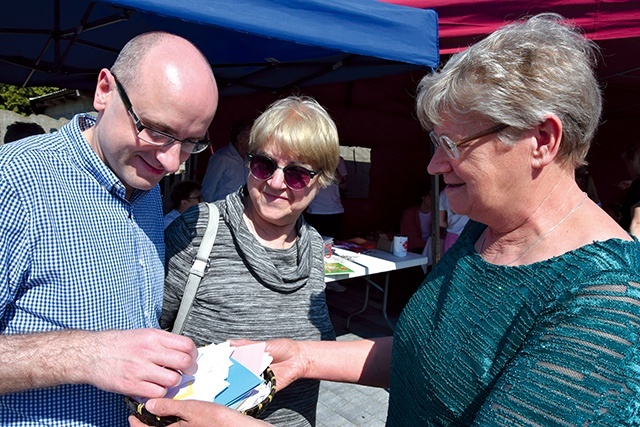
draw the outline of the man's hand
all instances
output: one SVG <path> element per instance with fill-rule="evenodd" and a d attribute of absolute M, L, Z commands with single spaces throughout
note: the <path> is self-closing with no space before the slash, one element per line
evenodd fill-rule
<path fill-rule="evenodd" d="M 91 333 L 86 337 L 89 342 L 83 349 L 76 349 L 81 359 L 80 380 L 104 390 L 126 395 L 153 398 L 163 397 L 168 389 L 178 384 L 181 379 L 181 373 L 194 374 L 197 369 L 197 350 L 193 342 L 188 338 L 157 329 L 140 329 L 124 331 L 107 331 Z"/>
<path fill-rule="evenodd" d="M 148 397 L 164 397 L 168 388 L 177 385 L 181 378 L 179 371 L 192 375 L 197 369 L 197 349 L 189 338 L 156 329 L 141 329 L 137 330 L 113 330 L 103 331 L 67 330 L 21 335 L 0 335 L 0 394 L 67 384 L 90 384 L 107 391 L 133 396 Z"/>

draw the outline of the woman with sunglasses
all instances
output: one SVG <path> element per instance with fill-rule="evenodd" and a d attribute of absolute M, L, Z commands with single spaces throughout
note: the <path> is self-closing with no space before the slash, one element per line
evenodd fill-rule
<path fill-rule="evenodd" d="M 335 338 L 324 295 L 323 241 L 319 234 L 304 222 L 302 213 L 320 189 L 331 184 L 339 158 L 339 144 L 336 126 L 326 111 L 311 97 L 289 97 L 275 102 L 255 121 L 250 133 L 247 185 L 216 203 L 220 211 L 220 222 L 212 252 L 183 333 L 200 346 L 236 338 L 263 340 L 284 337 L 302 340 L 331 340 Z M 201 204 L 188 210 L 168 227 L 166 235 L 167 276 L 161 326 L 168 329 L 172 326 L 183 294 L 185 283 L 207 223 L 209 210 Z M 286 426 L 314 426 L 319 386 L 318 380 L 300 380 L 275 395 L 262 417 L 275 425 Z"/>

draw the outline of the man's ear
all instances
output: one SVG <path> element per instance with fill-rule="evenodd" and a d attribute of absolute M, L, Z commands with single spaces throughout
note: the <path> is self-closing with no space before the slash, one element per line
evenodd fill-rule
<path fill-rule="evenodd" d="M 108 70 L 103 68 L 99 74 L 95 92 L 94 95 L 93 105 L 96 111 L 100 112 L 104 110 L 106 106 L 108 98 L 113 87 L 111 83 L 112 79 L 112 75 Z"/>
<path fill-rule="evenodd" d="M 536 145 L 532 152 L 532 159 L 534 168 L 544 167 L 553 161 L 558 154 L 562 140 L 562 121 L 554 114 L 549 114 L 542 123 L 537 126 L 534 134 Z"/>

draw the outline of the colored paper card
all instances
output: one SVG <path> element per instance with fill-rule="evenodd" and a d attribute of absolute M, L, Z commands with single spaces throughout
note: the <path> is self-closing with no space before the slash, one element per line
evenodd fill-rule
<path fill-rule="evenodd" d="M 214 402 L 227 406 L 230 406 L 234 403 L 243 398 L 254 388 L 264 381 L 263 379 L 254 374 L 248 369 L 231 358 L 232 364 L 229 370 L 227 381 L 230 385 L 223 391 L 215 397 Z"/>
<path fill-rule="evenodd" d="M 261 369 L 262 361 L 266 345 L 265 341 L 253 344 L 245 345 L 239 347 L 235 347 L 232 355 L 233 359 L 247 368 L 256 375 L 260 375 L 264 369 Z"/>

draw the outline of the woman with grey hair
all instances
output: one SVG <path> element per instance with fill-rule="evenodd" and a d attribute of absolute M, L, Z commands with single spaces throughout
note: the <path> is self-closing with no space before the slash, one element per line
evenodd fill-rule
<path fill-rule="evenodd" d="M 640 381 L 636 371 L 639 332 L 637 310 L 640 299 L 640 245 L 580 189 L 574 178 L 574 170 L 583 163 L 600 118 L 602 100 L 594 72 L 596 51 L 589 41 L 557 15 L 545 14 L 507 26 L 451 60 L 441 72 L 425 77 L 419 87 L 418 116 L 436 149 L 428 168 L 430 174 L 442 174 L 452 209 L 474 220 L 455 245 L 443 258 L 407 306 L 394 337 L 391 380 L 390 423 L 396 426 L 407 412 L 415 415 L 422 425 L 625 425 L 638 416 L 637 403 Z M 408 393 L 418 393 L 418 400 L 408 401 Z M 421 373 L 416 381 L 416 365 Z"/>
<path fill-rule="evenodd" d="M 640 381 L 638 370 L 640 330 L 640 241 L 634 239 L 582 192 L 574 180 L 574 169 L 583 162 L 600 116 L 601 98 L 593 70 L 595 52 L 590 42 L 557 15 L 544 14 L 506 26 L 453 58 L 440 72 L 425 77 L 419 87 L 417 110 L 422 125 L 428 130 L 436 151 L 428 167 L 430 174 L 442 174 L 452 209 L 472 220 L 454 245 L 434 267 L 404 309 L 392 338 L 331 343 L 276 340 L 266 346 L 277 362 L 272 365 L 281 386 L 297 378 L 317 378 L 389 387 L 388 425 L 451 426 L 613 426 L 638 425 Z M 215 407 L 203 405 L 210 417 L 227 415 Z M 161 399 L 153 409 L 161 413 L 173 404 Z"/>
<path fill-rule="evenodd" d="M 216 204 L 220 212 L 219 227 L 209 262 L 197 292 L 193 306 L 184 326 L 183 334 L 200 346 L 242 337 L 257 340 L 266 340 L 281 337 L 304 340 L 335 339 L 324 295 L 323 241 L 319 234 L 304 221 L 301 215 L 320 188 L 330 184 L 339 159 L 339 144 L 336 126 L 326 111 L 313 98 L 292 96 L 275 102 L 254 122 L 250 135 L 247 185 Z M 206 205 L 202 204 L 189 209 L 166 229 L 167 273 L 161 327 L 172 328 L 182 298 L 187 277 L 206 227 L 208 216 Z M 315 425 L 319 381 L 302 379 L 283 391 L 279 391 L 262 416 L 273 424 L 292 427 Z"/>

